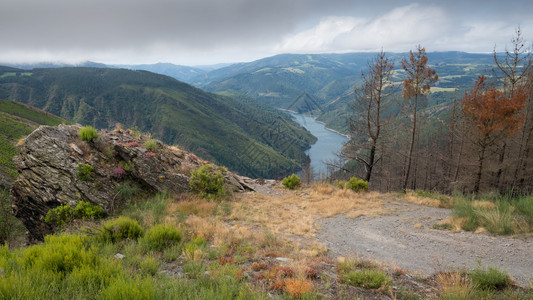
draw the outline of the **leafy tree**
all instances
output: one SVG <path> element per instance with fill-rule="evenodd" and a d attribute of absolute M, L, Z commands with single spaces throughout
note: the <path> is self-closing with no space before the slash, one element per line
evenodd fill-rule
<path fill-rule="evenodd" d="M 487 85 L 485 76 L 480 76 L 472 90 L 464 95 L 463 102 L 463 109 L 465 117 L 471 124 L 474 132 L 471 136 L 471 141 L 478 149 L 477 172 L 474 187 L 474 192 L 478 193 L 480 189 L 480 184 L 483 172 L 484 163 L 487 157 L 487 150 L 491 147 L 496 145 L 508 135 L 513 133 L 522 127 L 523 119 L 523 115 L 520 114 L 520 110 L 524 107 L 524 103 L 526 98 L 525 90 L 519 89 L 507 97 L 503 91 Z"/>
<path fill-rule="evenodd" d="M 417 48 L 417 52 L 410 51 L 409 59 L 402 59 L 402 68 L 406 73 L 406 77 L 403 81 L 403 90 L 402 94 L 404 99 L 405 106 L 412 122 L 411 133 L 411 137 L 408 156 L 407 155 L 406 169 L 403 184 L 403 190 L 406 189 L 409 178 L 417 129 L 417 122 L 418 112 L 421 107 L 421 103 L 422 97 L 430 92 L 430 85 L 438 80 L 438 76 L 434 70 L 427 66 L 428 60 L 425 49 L 418 45 Z"/>

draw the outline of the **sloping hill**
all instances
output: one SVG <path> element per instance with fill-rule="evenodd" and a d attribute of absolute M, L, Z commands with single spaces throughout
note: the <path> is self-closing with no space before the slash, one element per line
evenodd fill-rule
<path fill-rule="evenodd" d="M 314 55 L 284 54 L 258 60 L 253 62 L 236 64 L 209 72 L 198 84 L 210 91 L 236 91 L 276 107 L 297 109 L 302 106 L 295 102 L 302 93 L 307 93 L 315 99 L 313 106 L 320 106 L 314 113 L 320 113 L 319 120 L 325 122 L 328 127 L 344 132 L 348 130 L 346 122 L 347 110 L 347 105 L 354 100 L 353 87 L 359 83 L 361 72 L 366 71 L 367 61 L 375 57 L 375 53 L 348 53 L 344 54 L 318 54 Z M 476 54 L 460 52 L 435 52 L 428 54 L 429 62 L 439 75 L 439 80 L 432 89 L 432 93 L 428 100 L 428 107 L 446 103 L 453 99 L 455 88 L 459 91 L 458 96 L 466 89 L 470 89 L 478 75 L 486 71 L 490 73 L 493 67 L 493 54 Z M 396 79 L 398 83 L 402 80 L 401 59 L 408 57 L 408 53 L 389 53 L 389 57 L 395 62 Z"/>
<path fill-rule="evenodd" d="M 254 107 L 253 103 L 245 103 L 229 97 L 208 93 L 169 77 L 144 71 L 134 71 L 122 69 L 90 68 L 59 68 L 57 69 L 35 69 L 25 73 L 11 69 L 0 76 L 0 97 L 29 104 L 72 121 L 101 128 L 110 128 L 120 123 L 127 127 L 136 126 L 139 130 L 152 133 L 156 137 L 170 144 L 178 144 L 207 160 L 212 160 L 244 175 L 255 177 L 274 177 L 296 170 L 305 160 L 304 151 L 315 138 L 296 123 L 291 121 L 289 116 L 273 109 L 267 111 Z"/>
<path fill-rule="evenodd" d="M 16 155 L 17 150 L 14 144 L 22 137 L 30 133 L 40 125 L 49 125 L 54 126 L 62 123 L 66 123 L 66 121 L 43 111 L 29 106 L 14 102 L 0 99 L 0 185 L 6 186 L 10 184 L 16 179 L 17 175 L 16 168 L 11 159 Z"/>

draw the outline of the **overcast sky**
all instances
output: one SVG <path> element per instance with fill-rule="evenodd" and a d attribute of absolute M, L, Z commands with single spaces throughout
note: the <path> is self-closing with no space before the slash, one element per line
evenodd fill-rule
<path fill-rule="evenodd" d="M 520 26 L 524 36 L 530 43 L 533 39 L 533 0 L 527 0 L 437 0 L 235 0 L 0 0 L 0 62 L 61 62 L 74 63 L 88 60 L 97 62 L 130 64 L 164 62 L 188 65 L 209 64 L 227 62 L 249 61 L 281 53 L 310 53 L 375 51 L 382 48 L 387 52 L 401 52 L 414 49 L 417 44 L 424 46 L 428 52 L 454 50 L 473 52 L 490 52 L 495 48 L 500 51 L 509 46 L 516 27 Z"/>

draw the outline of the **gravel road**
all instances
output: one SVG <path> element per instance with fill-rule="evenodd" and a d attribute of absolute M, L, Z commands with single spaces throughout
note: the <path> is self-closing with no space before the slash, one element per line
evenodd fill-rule
<path fill-rule="evenodd" d="M 321 229 L 317 236 L 328 248 L 333 256 L 368 258 L 415 273 L 430 275 L 438 271 L 464 267 L 469 268 L 476 267 L 480 262 L 482 267 L 495 266 L 506 271 L 523 287 L 533 283 L 533 238 L 523 239 L 490 235 L 485 233 L 457 232 L 431 229 L 433 225 L 452 213 L 449 209 L 435 208 L 397 202 L 392 202 L 387 204 L 397 207 L 392 214 L 375 217 L 362 217 L 351 219 L 344 216 L 337 216 L 333 218 L 323 219 L 318 222 Z"/>

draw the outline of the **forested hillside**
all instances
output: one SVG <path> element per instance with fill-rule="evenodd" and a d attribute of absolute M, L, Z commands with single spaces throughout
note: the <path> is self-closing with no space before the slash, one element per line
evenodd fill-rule
<path fill-rule="evenodd" d="M 40 125 L 56 125 L 67 122 L 65 120 L 42 111 L 22 104 L 0 99 L 0 186 L 3 185 L 7 186 L 17 178 L 17 172 L 15 166 L 12 161 L 17 152 L 15 145 L 20 138 L 30 133 Z"/>
<path fill-rule="evenodd" d="M 198 81 L 198 85 L 210 91 L 223 91 L 230 90 L 239 92 L 276 107 L 306 111 L 313 108 L 313 113 L 319 116 L 319 120 L 325 122 L 328 127 L 347 133 L 349 128 L 347 121 L 350 112 L 347 105 L 354 101 L 353 87 L 361 80 L 361 72 L 365 72 L 367 68 L 367 61 L 373 57 L 376 53 L 348 53 L 344 54 L 299 55 L 293 54 L 285 54 L 267 58 L 248 63 L 235 64 L 230 66 L 209 72 Z M 437 52 L 428 54 L 429 61 L 438 73 L 440 80 L 433 85 L 431 95 L 428 99 L 427 108 L 451 103 L 457 88 L 460 95 L 472 86 L 477 77 L 485 71 L 491 72 L 494 67 L 494 63 L 491 54 L 475 54 L 460 52 Z M 389 58 L 396 62 L 394 69 L 395 73 L 393 83 L 401 84 L 403 73 L 400 63 L 402 58 L 406 57 L 409 53 L 392 53 Z M 302 93 L 308 93 L 314 100 L 302 100 Z M 391 112 L 397 114 L 400 108 L 396 107 Z"/>
<path fill-rule="evenodd" d="M 257 108 L 252 104 L 242 102 L 233 98 L 208 93 L 169 77 L 144 71 L 133 71 L 121 69 L 91 68 L 74 68 L 36 69 L 29 71 L 6 68 L 0 70 L 0 98 L 18 101 L 37 107 L 71 121 L 102 128 L 113 128 L 118 122 L 125 127 L 135 127 L 139 130 L 152 133 L 156 137 L 170 144 L 178 144 L 195 153 L 204 159 L 215 161 L 245 175 L 256 177 L 274 177 L 296 170 L 306 159 L 304 152 L 314 140 L 313 136 L 297 124 L 291 121 L 289 116 L 273 109 L 266 110 Z"/>

